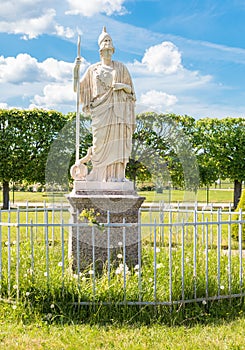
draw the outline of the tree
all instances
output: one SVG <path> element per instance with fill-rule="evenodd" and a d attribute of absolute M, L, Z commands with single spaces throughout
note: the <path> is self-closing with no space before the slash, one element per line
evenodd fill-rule
<path fill-rule="evenodd" d="M 206 118 L 197 121 L 197 126 L 199 141 L 199 159 L 201 159 L 201 164 L 204 164 L 203 169 L 206 169 L 207 174 L 206 174 L 205 179 L 206 183 L 212 183 L 220 177 L 224 179 L 228 178 L 234 181 L 234 207 L 236 208 L 240 198 L 242 189 L 242 182 L 245 178 L 245 120 L 242 118 L 225 118 L 221 119 L 213 118 Z"/>
<path fill-rule="evenodd" d="M 45 170 L 46 162 L 50 146 L 57 135 L 66 122 L 66 117 L 60 113 L 55 111 L 47 111 L 35 109 L 33 110 L 20 110 L 14 109 L 6 110 L 2 109 L 0 112 L 0 133 L 1 137 L 0 152 L 0 178 L 2 182 L 3 190 L 3 208 L 8 208 L 9 202 L 9 183 L 12 181 L 19 181 L 26 180 L 30 182 L 36 182 L 45 183 Z"/>
<path fill-rule="evenodd" d="M 66 117 L 67 121 L 64 127 L 62 128 L 52 144 L 48 156 L 46 166 L 46 185 L 51 192 L 67 192 L 69 189 L 71 180 L 70 171 L 71 166 L 75 163 L 75 155 L 76 133 L 76 113 L 68 113 Z M 80 158 L 84 157 L 92 143 L 91 121 L 91 117 L 80 114 L 80 148 L 79 152 Z M 88 164 L 89 169 L 92 164 Z"/>
<path fill-rule="evenodd" d="M 195 153 L 193 149 L 193 136 L 195 132 L 195 120 L 192 116 L 183 115 L 167 114 L 167 130 L 169 150 L 168 159 L 168 165 L 173 185 L 180 187 L 187 190 L 196 192 L 199 186 L 199 169 Z"/>
<path fill-rule="evenodd" d="M 156 166 L 156 162 L 159 162 L 163 157 L 165 153 L 164 150 L 166 149 L 163 139 L 156 128 L 158 119 L 158 115 L 155 113 L 148 113 L 150 112 L 137 115 L 136 120 L 136 127 L 135 131 L 133 135 L 132 146 L 132 150 L 130 158 L 126 168 L 126 174 L 133 182 L 136 187 L 136 181 L 146 181 L 152 179 L 152 174 Z"/>
<path fill-rule="evenodd" d="M 170 178 L 174 185 L 180 186 L 184 188 L 193 189 L 198 187 L 198 172 L 195 160 L 192 156 L 192 146 L 190 142 L 192 130 L 195 120 L 187 116 L 177 116 L 173 114 L 159 114 L 152 112 L 148 112 L 137 115 L 136 129 L 133 138 L 133 144 L 132 151 L 127 170 L 127 174 L 132 181 L 138 180 L 155 179 L 160 183 Z"/>
<path fill-rule="evenodd" d="M 207 118 L 196 121 L 195 126 L 195 131 L 193 135 L 193 148 L 196 155 L 197 163 L 198 161 L 199 170 L 200 186 L 206 186 L 207 190 L 207 204 L 209 201 L 209 188 L 214 182 L 218 180 L 220 176 L 220 172 L 217 159 L 211 149 L 215 146 L 211 141 L 209 137 L 210 129 L 212 133 L 213 131 L 209 123 Z"/>

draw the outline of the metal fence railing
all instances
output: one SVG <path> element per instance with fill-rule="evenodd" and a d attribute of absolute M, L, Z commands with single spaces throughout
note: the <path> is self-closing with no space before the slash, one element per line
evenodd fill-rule
<path fill-rule="evenodd" d="M 242 211 L 236 212 L 229 210 L 204 210 L 163 207 L 143 209 L 139 212 L 137 261 L 135 265 L 128 264 L 127 258 L 128 244 L 126 243 L 127 229 L 130 225 L 125 219 L 123 223 L 112 223 L 108 220 L 103 226 L 104 237 L 110 237 L 111 228 L 117 226 L 123 231 L 123 238 L 114 249 L 114 255 L 110 253 L 111 246 L 107 247 L 108 256 L 102 270 L 98 273 L 96 269 L 97 256 L 92 246 L 92 263 L 85 268 L 78 263 L 76 268 L 72 268 L 72 257 L 69 251 L 69 239 L 72 226 L 68 209 L 61 207 L 51 207 L 35 208 L 27 207 L 0 211 L 0 300 L 15 301 L 34 292 L 53 293 L 60 291 L 61 295 L 73 294 L 73 302 L 82 304 L 99 303 L 171 305 L 181 303 L 201 302 L 204 304 L 211 300 L 240 297 L 245 296 L 244 281 L 244 255 L 245 215 Z M 77 224 L 79 245 L 84 243 L 79 240 L 79 228 L 84 227 L 89 228 L 93 237 L 99 225 L 81 222 Z"/>

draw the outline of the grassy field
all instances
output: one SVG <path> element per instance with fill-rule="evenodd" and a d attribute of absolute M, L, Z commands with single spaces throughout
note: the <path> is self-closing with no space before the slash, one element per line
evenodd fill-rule
<path fill-rule="evenodd" d="M 164 190 L 163 193 L 157 193 L 154 191 L 139 191 L 138 194 L 142 196 L 146 197 L 146 202 L 160 202 L 158 201 L 173 202 L 196 201 L 206 203 L 207 199 L 207 194 L 205 189 L 199 189 L 196 195 L 192 192 L 177 190 Z M 45 193 L 39 192 L 14 192 L 14 199 L 13 197 L 13 193 L 10 193 L 10 199 L 11 203 L 16 202 L 24 202 L 28 201 L 34 203 L 46 201 L 49 202 L 55 198 L 55 201 L 61 197 L 56 195 L 55 197 L 49 195 Z M 209 203 L 233 203 L 233 189 L 209 189 Z M 0 198 L 2 198 L 2 193 L 0 190 Z"/>
<path fill-rule="evenodd" d="M 61 274 L 61 249 L 58 243 L 59 231 L 55 232 L 55 244 L 49 246 L 49 283 L 47 283 L 47 274 L 45 254 L 46 247 L 39 238 L 35 243 L 33 253 L 35 258 L 34 265 L 31 264 L 30 253 L 30 240 L 25 243 L 26 233 L 24 229 L 20 234 L 21 241 L 19 274 L 18 283 L 16 279 L 16 243 L 12 242 L 10 246 L 4 245 L 2 258 L 2 287 L 0 291 L 2 298 L 0 305 L 0 349 L 58 349 L 82 350 L 99 349 L 171 349 L 176 350 L 191 349 L 244 349 L 245 306 L 242 298 L 184 305 L 180 304 L 171 309 L 167 306 L 144 306 L 140 307 L 126 306 L 101 306 L 77 307 L 71 303 L 78 300 L 93 300 L 93 277 L 85 272 L 81 276 L 79 289 L 75 276 L 66 277 L 63 290 Z M 106 300 L 123 301 L 124 297 L 122 276 L 116 275 L 112 272 L 110 289 L 107 283 L 107 274 L 96 280 L 96 300 Z M 153 281 L 153 257 L 151 240 L 146 237 L 142 258 L 142 280 L 143 300 L 154 300 Z M 158 260 L 157 279 L 158 283 L 157 294 L 158 300 L 169 298 L 168 277 L 169 273 L 168 246 L 158 240 Z M 181 298 L 181 251 L 176 247 L 172 250 L 173 299 Z M 205 253 L 200 241 L 197 256 L 197 296 L 205 296 Z M 185 274 L 186 292 L 191 299 L 193 295 L 193 249 L 187 245 L 185 251 L 186 267 Z M 215 249 L 209 253 L 209 291 L 210 295 L 217 290 L 217 251 Z M 127 278 L 127 300 L 134 300 L 138 299 L 137 274 L 133 272 Z M 228 293 L 227 257 L 222 255 L 220 277 L 222 285 L 221 295 Z M 238 257 L 232 257 L 232 272 L 233 292 L 239 292 L 239 268 Z M 9 248 L 11 252 L 11 285 L 8 284 L 7 273 L 7 262 Z M 17 291 L 17 283 L 20 300 L 17 304 L 7 302 L 15 299 Z M 5 227 L 2 232 L 3 243 L 7 238 L 7 231 Z M 70 262 L 65 259 L 65 272 Z"/>
<path fill-rule="evenodd" d="M 106 325 L 108 326 L 90 325 L 47 325 L 40 323 L 36 323 L 29 325 L 24 325 L 20 323 L 2 321 L 0 328 L 0 348 L 6 350 L 34 350 L 39 349 L 56 350 L 104 350 L 114 349 L 119 350 L 123 349 L 138 350 L 171 350 L 240 350 L 245 349 L 244 338 L 245 320 L 242 318 L 229 322 L 222 321 L 215 324 L 205 325 L 197 325 L 193 327 L 187 327 L 183 326 L 175 327 L 169 327 L 158 324 L 148 326 L 140 325 Z"/>
<path fill-rule="evenodd" d="M 186 201 L 206 203 L 207 201 L 207 195 L 206 190 L 199 189 L 196 195 L 192 192 L 177 190 L 173 190 L 170 192 L 167 190 L 163 191 L 163 193 L 157 193 L 154 191 L 143 191 L 139 192 L 138 191 L 139 195 L 146 197 L 146 202 L 153 202 L 164 201 L 168 203 L 171 202 L 184 202 Z M 223 190 L 213 189 L 209 191 L 209 203 L 233 203 L 233 190 Z"/>
<path fill-rule="evenodd" d="M 47 284 L 45 259 L 46 246 L 37 240 L 34 248 L 35 262 L 34 266 L 35 274 L 31 272 L 30 247 L 30 240 L 24 244 L 26 233 L 24 229 L 20 232 L 22 240 L 20 253 L 19 286 L 20 299 L 19 303 L 6 303 L 8 292 L 14 301 L 16 294 L 16 271 L 15 264 L 17 251 L 15 242 L 11 243 L 11 255 L 13 279 L 9 287 L 6 276 L 7 272 L 8 245 L 4 245 L 8 235 L 7 228 L 2 229 L 3 251 L 1 258 L 3 283 L 0 292 L 3 299 L 0 303 L 0 349 L 27 350 L 45 349 L 60 350 L 126 349 L 139 350 L 143 349 L 176 350 L 220 349 L 235 350 L 245 349 L 244 335 L 245 323 L 245 309 L 244 300 L 240 298 L 229 301 L 211 302 L 206 304 L 178 305 L 170 312 L 169 307 L 117 307 L 113 308 L 95 307 L 77 309 L 71 302 L 80 297 L 84 299 L 93 297 L 93 283 L 88 274 L 81 277 L 80 289 L 77 288 L 77 281 L 69 280 L 62 290 L 61 269 L 61 252 L 59 242 L 60 232 L 55 232 L 55 244 L 49 247 L 50 259 L 50 284 Z M 167 241 L 156 240 L 160 250 L 158 254 L 158 262 L 161 268 L 157 270 L 159 285 L 157 298 L 168 298 L 168 270 Z M 154 273 L 152 263 L 153 255 L 149 251 L 149 246 L 153 247 L 151 241 L 146 234 L 145 239 L 147 245 L 143 254 L 143 275 L 142 286 L 146 300 L 154 300 L 152 285 L 152 277 Z M 107 278 L 101 278 L 96 286 L 96 294 L 100 299 L 108 298 L 108 291 L 111 298 L 123 300 L 123 280 L 113 274 L 112 285 L 109 291 L 106 284 Z M 173 265 L 174 277 L 173 294 L 174 298 L 179 298 L 181 291 L 181 254 L 177 247 L 173 252 Z M 205 253 L 201 245 L 197 255 L 198 263 L 198 278 L 197 293 L 202 296 L 205 277 Z M 210 291 L 217 289 L 217 250 L 210 252 L 209 266 L 210 270 Z M 193 280 L 192 247 L 189 251 L 187 246 L 185 252 L 185 257 L 190 263 L 186 267 L 186 285 L 191 287 L 188 292 L 191 298 Z M 16 200 L 39 202 L 46 198 L 42 193 L 20 193 L 15 194 Z M 220 274 L 222 285 L 221 293 L 227 293 L 228 284 L 227 275 L 227 257 L 222 257 Z M 138 298 L 136 285 L 138 276 L 132 274 L 127 281 L 128 297 L 134 299 Z M 239 292 L 239 267 L 235 256 L 232 260 L 232 272 L 234 287 L 234 292 Z M 217 190 L 217 202 L 226 202 L 229 191 Z M 161 194 L 147 192 L 148 201 L 161 199 Z M 176 191 L 175 198 L 183 197 L 183 193 Z M 223 236 L 226 245 L 227 231 L 224 227 Z M 12 241 L 16 239 L 16 231 L 11 232 Z M 30 214 L 29 220 L 35 218 L 35 214 Z M 212 235 L 215 239 L 215 230 Z M 67 267 L 68 261 L 64 261 Z"/>

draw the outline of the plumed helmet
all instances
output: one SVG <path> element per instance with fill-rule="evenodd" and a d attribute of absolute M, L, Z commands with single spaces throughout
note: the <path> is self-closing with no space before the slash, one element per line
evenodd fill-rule
<path fill-rule="evenodd" d="M 98 39 L 98 44 L 100 48 L 102 42 L 103 42 L 106 37 L 109 37 L 111 40 L 112 42 L 112 40 L 111 36 L 107 33 L 106 28 L 105 26 L 104 26 L 100 35 Z M 113 52 L 115 51 L 114 46 L 113 48 Z M 111 45 L 113 46 L 113 44 Z"/>

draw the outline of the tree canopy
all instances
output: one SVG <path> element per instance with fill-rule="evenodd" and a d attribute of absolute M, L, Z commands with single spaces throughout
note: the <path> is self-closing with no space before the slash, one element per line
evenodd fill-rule
<path fill-rule="evenodd" d="M 132 181 L 150 179 L 155 181 L 157 187 L 170 180 L 176 186 L 180 186 L 186 189 L 196 190 L 198 186 L 198 168 L 195 160 L 192 155 L 191 135 L 194 122 L 194 118 L 186 116 L 178 116 L 170 114 L 159 114 L 150 112 L 137 115 L 136 125 L 136 129 L 133 136 L 133 146 L 131 155 L 127 169 L 127 174 Z"/>
<path fill-rule="evenodd" d="M 242 183 L 245 179 L 245 120 L 241 118 L 205 118 L 198 120 L 186 115 L 180 116 L 173 114 L 159 114 L 152 112 L 138 114 L 136 120 L 136 127 L 132 142 L 132 152 L 126 170 L 127 177 L 135 182 L 149 180 L 154 181 L 157 187 L 169 180 L 176 186 L 196 191 L 199 185 L 209 186 L 220 178 L 224 179 L 228 178 L 234 181 L 234 207 L 238 203 L 242 188 Z M 66 116 L 56 111 L 3 109 L 0 112 L 0 176 L 3 186 L 3 197 L 4 207 L 8 207 L 9 197 L 9 182 L 13 182 L 25 180 L 30 182 L 51 183 L 61 185 L 69 180 L 69 167 L 74 163 L 75 147 L 75 113 L 70 113 Z M 90 128 L 91 118 L 81 115 L 80 122 L 80 156 L 83 157 L 92 143 L 92 134 Z"/>
<path fill-rule="evenodd" d="M 66 117 L 61 113 L 54 111 L 47 111 L 35 109 L 33 110 L 20 110 L 14 109 L 6 110 L 2 109 L 0 112 L 0 133 L 1 137 L 0 150 L 0 176 L 3 186 L 3 207 L 7 208 L 9 200 L 9 182 L 26 180 L 32 182 L 36 182 L 45 183 L 45 167 L 49 149 L 51 144 L 59 132 L 66 122 Z"/>
<path fill-rule="evenodd" d="M 196 122 L 196 134 L 194 140 L 200 170 L 201 180 L 202 183 L 207 185 L 214 183 L 214 181 L 220 178 L 224 179 L 228 178 L 234 181 L 234 207 L 236 207 L 239 201 L 241 195 L 242 183 L 245 179 L 245 120 L 242 118 L 225 118 L 221 119 L 213 118 L 204 118 Z"/>

